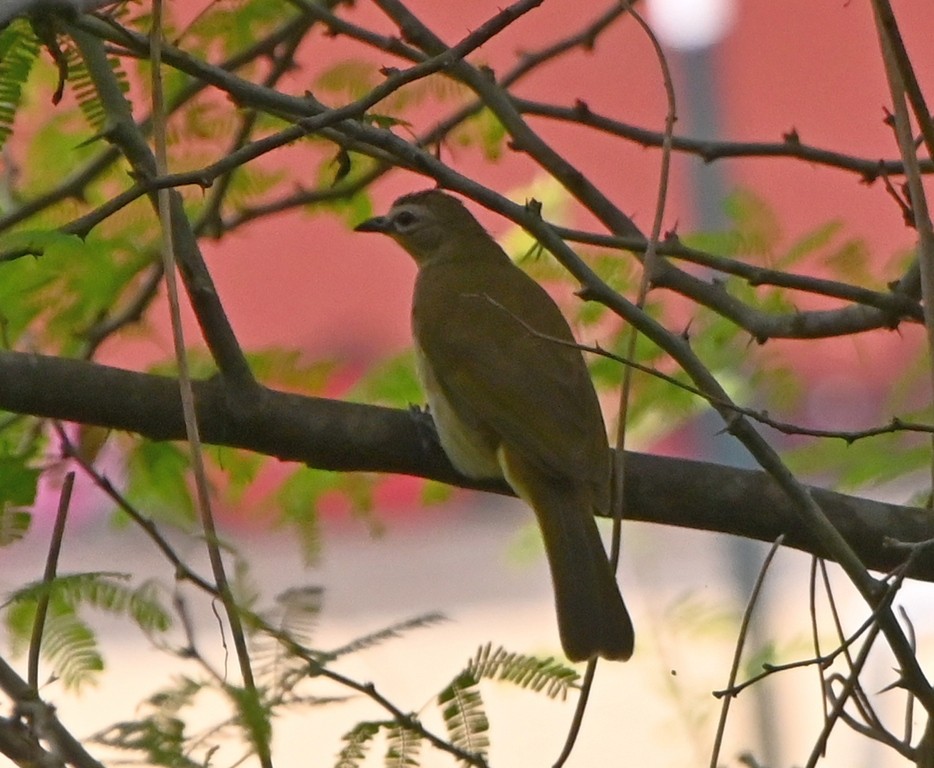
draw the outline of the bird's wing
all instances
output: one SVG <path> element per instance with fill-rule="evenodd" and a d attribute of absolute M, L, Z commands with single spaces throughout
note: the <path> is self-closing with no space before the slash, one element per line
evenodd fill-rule
<path fill-rule="evenodd" d="M 417 284 L 413 315 L 417 343 L 446 399 L 464 422 L 490 433 L 553 475 L 585 478 L 602 485 L 607 469 L 608 451 L 605 430 L 596 394 L 580 351 L 572 346 L 574 339 L 564 317 L 544 290 L 518 268 L 508 263 L 498 270 L 486 270 L 466 280 L 463 274 L 449 274 L 442 265 L 422 270 Z"/>

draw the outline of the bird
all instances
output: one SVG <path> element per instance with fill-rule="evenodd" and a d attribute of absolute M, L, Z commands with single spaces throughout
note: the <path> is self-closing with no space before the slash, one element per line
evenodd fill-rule
<path fill-rule="evenodd" d="M 573 662 L 594 659 L 629 660 L 634 648 L 634 629 L 596 525 L 594 512 L 610 513 L 613 462 L 600 405 L 584 359 L 565 317 L 545 289 L 514 263 L 459 199 L 435 188 L 399 196 L 386 215 L 372 217 L 355 226 L 356 231 L 386 234 L 411 255 L 417 266 L 411 317 L 416 367 L 442 447 L 453 467 L 468 478 L 504 480 L 534 511 L 541 532 L 552 579 L 560 641 L 566 657 Z"/>

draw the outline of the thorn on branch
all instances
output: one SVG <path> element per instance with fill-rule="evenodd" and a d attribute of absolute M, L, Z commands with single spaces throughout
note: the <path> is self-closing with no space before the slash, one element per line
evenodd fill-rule
<path fill-rule="evenodd" d="M 345 178 L 346 178 L 352 169 L 352 162 L 350 154 L 345 148 L 341 147 L 338 151 L 337 155 L 333 158 L 331 164 L 337 166 L 336 171 L 331 183 L 332 188 Z"/>
<path fill-rule="evenodd" d="M 801 144 L 799 133 L 798 133 L 796 128 L 792 127 L 790 130 L 782 134 L 783 141 L 787 146 L 798 148 Z"/>
<path fill-rule="evenodd" d="M 583 99 L 576 99 L 574 103 L 574 110 L 578 118 L 584 118 L 590 116 L 591 112 L 588 104 Z"/>
<path fill-rule="evenodd" d="M 597 295 L 590 286 L 584 285 L 573 293 L 583 301 L 592 301 L 597 299 Z"/>
<path fill-rule="evenodd" d="M 915 214 L 909 201 L 910 197 L 907 188 L 907 184 L 902 184 L 900 190 L 896 189 L 892 183 L 890 177 L 885 173 L 880 174 L 887 192 L 899 208 L 902 214 L 903 220 L 906 226 L 911 229 L 916 229 Z"/>
<path fill-rule="evenodd" d="M 870 187 L 878 178 L 884 174 L 884 161 L 880 158 L 875 169 L 871 171 L 868 170 L 861 174 L 860 183 Z"/>
<path fill-rule="evenodd" d="M 44 46 L 50 55 L 57 69 L 58 81 L 51 100 L 53 105 L 58 105 L 63 97 L 64 90 L 68 77 L 69 68 L 67 58 L 59 43 L 57 32 L 52 17 L 41 16 L 37 14 L 29 18 L 34 34 Z"/>
<path fill-rule="evenodd" d="M 409 416 L 415 424 L 415 426 L 419 441 L 426 452 L 435 452 L 441 448 L 440 441 L 433 418 L 428 407 L 415 404 L 411 404 L 408 409 Z"/>
<path fill-rule="evenodd" d="M 524 207 L 526 211 L 541 221 L 542 218 L 542 203 L 533 197 L 526 200 Z"/>

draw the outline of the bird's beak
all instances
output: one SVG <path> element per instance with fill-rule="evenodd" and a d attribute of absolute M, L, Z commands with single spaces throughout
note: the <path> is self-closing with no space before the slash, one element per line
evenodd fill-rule
<path fill-rule="evenodd" d="M 357 225 L 353 230 L 359 232 L 375 232 L 384 233 L 388 231 L 391 220 L 386 216 L 378 216 L 366 220 Z"/>

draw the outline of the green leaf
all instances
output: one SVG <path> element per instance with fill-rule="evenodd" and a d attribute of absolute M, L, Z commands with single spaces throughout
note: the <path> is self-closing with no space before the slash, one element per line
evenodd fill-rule
<path fill-rule="evenodd" d="M 252 743 L 253 751 L 257 752 L 260 744 L 268 745 L 272 730 L 270 719 L 270 711 L 265 707 L 260 699 L 258 689 L 227 685 L 225 690 L 234 700 L 238 714 L 237 721 L 245 738 Z"/>
<path fill-rule="evenodd" d="M 714 231 L 686 233 L 679 236 L 682 243 L 687 247 L 726 257 L 735 257 L 741 253 L 742 247 L 742 242 L 738 234 L 732 230 Z"/>
<path fill-rule="evenodd" d="M 171 626 L 171 616 L 158 599 L 154 585 L 146 583 L 134 590 L 125 583 L 129 577 L 125 574 L 102 572 L 61 574 L 51 581 L 38 581 L 27 584 L 14 592 L 5 603 L 5 619 L 14 653 L 22 652 L 30 641 L 39 603 L 46 599 L 47 609 L 41 653 L 70 688 L 78 688 L 103 669 L 103 659 L 98 650 L 95 634 L 79 615 L 81 607 L 89 607 L 132 618 L 134 623 L 147 633 L 163 632 Z"/>
<path fill-rule="evenodd" d="M 158 714 L 139 720 L 117 722 L 94 739 L 97 743 L 125 751 L 135 751 L 144 754 L 144 764 L 174 768 L 204 768 L 205 764 L 191 759 L 186 753 L 188 749 L 187 743 L 188 739 L 185 732 L 186 724 L 182 718 Z"/>
<path fill-rule="evenodd" d="M 580 676 L 576 670 L 550 657 L 544 659 L 532 656 L 508 652 L 501 646 L 493 650 L 491 643 L 479 648 L 476 655 L 467 666 L 467 672 L 475 679 L 486 678 L 509 682 L 520 687 L 537 692 L 544 691 L 548 697 L 565 699 L 569 690 L 578 687 Z"/>
<path fill-rule="evenodd" d="M 773 208 L 761 197 L 748 189 L 738 189 L 725 200 L 724 205 L 726 214 L 732 221 L 740 244 L 741 252 L 767 256 L 773 253 L 782 236 L 781 225 Z"/>
<path fill-rule="evenodd" d="M 203 690 L 204 685 L 187 677 L 181 677 L 170 687 L 156 692 L 144 702 L 143 709 L 151 713 L 132 721 L 117 722 L 93 738 L 98 743 L 125 751 L 141 752 L 146 758 L 142 761 L 147 764 L 177 768 L 204 768 L 206 763 L 192 760 L 188 755 L 191 749 L 184 719 L 177 716 L 182 709 L 193 705 L 196 695 Z"/>
<path fill-rule="evenodd" d="M 222 446 L 211 446 L 206 449 L 206 454 L 212 457 L 225 476 L 228 482 L 225 488 L 232 502 L 238 504 L 242 503 L 244 494 L 251 488 L 259 472 L 266 463 L 262 455 L 248 451 Z"/>
<path fill-rule="evenodd" d="M 184 40 L 188 50 L 218 50 L 225 56 L 240 52 L 267 35 L 272 28 L 280 24 L 292 8 L 286 3 L 276 0 L 237 0 L 237 2 L 213 3 L 185 27 Z"/>
<path fill-rule="evenodd" d="M 69 39 L 63 47 L 68 64 L 68 83 L 88 124 L 97 135 L 103 133 L 107 127 L 107 114 L 106 109 L 97 92 L 97 88 L 85 61 L 75 44 Z M 129 79 L 123 67 L 120 59 L 115 56 L 107 56 L 107 64 L 110 68 L 121 92 L 126 95 L 129 91 Z"/>
<path fill-rule="evenodd" d="M 840 221 L 830 221 L 804 234 L 791 244 L 772 266 L 778 268 L 789 267 L 799 262 L 806 257 L 811 255 L 828 246 L 842 229 L 844 224 Z"/>
<path fill-rule="evenodd" d="M 52 665 L 65 684 L 67 688 L 76 689 L 93 680 L 95 674 L 104 670 L 104 662 L 97 645 L 95 633 L 85 622 L 72 612 L 64 611 L 58 613 L 50 611 L 44 626 L 42 654 Z"/>
<path fill-rule="evenodd" d="M 381 644 L 390 639 L 396 639 L 413 630 L 432 627 L 446 620 L 445 616 L 439 613 L 428 613 L 397 623 L 354 639 L 349 643 L 330 652 L 330 656 L 335 658 L 359 652 Z"/>
<path fill-rule="evenodd" d="M 451 742 L 462 750 L 482 756 L 486 756 L 489 746 L 489 721 L 487 717 L 476 677 L 470 672 L 465 670 L 452 681 L 437 697 L 437 702 L 446 726 Z"/>
<path fill-rule="evenodd" d="M 282 512 L 282 522 L 292 527 L 298 535 L 298 541 L 306 564 L 313 564 L 320 554 L 321 540 L 320 524 L 317 506 L 322 494 L 334 488 L 335 474 L 303 467 L 293 472 L 281 485 L 276 493 L 276 500 Z"/>
<path fill-rule="evenodd" d="M 13 506 L 6 502 L 0 502 L 0 547 L 7 546 L 20 540 L 28 533 L 33 517 L 32 513 L 19 507 Z"/>
<path fill-rule="evenodd" d="M 399 126 L 407 128 L 411 126 L 410 122 L 401 118 L 379 113 L 368 112 L 362 118 L 364 122 L 368 123 L 380 128 L 387 129 Z"/>
<path fill-rule="evenodd" d="M 186 733 L 186 722 L 177 714 L 183 709 L 194 705 L 196 696 L 206 687 L 202 682 L 183 676 L 176 679 L 172 686 L 158 691 L 147 698 L 142 707 L 147 714 L 135 720 L 117 722 L 93 738 L 98 743 L 126 751 L 142 752 L 144 763 L 172 768 L 203 768 L 209 761 L 195 761 L 188 756 L 191 751 L 191 738 Z"/>
<path fill-rule="evenodd" d="M 336 214 L 349 228 L 374 215 L 371 197 L 364 191 L 351 194 L 340 194 L 340 190 L 355 187 L 364 175 L 370 173 L 374 166 L 372 159 L 349 151 L 350 170 L 345 179 L 338 184 L 332 184 L 331 179 L 335 170 L 335 165 L 333 160 L 322 163 L 318 170 L 318 185 L 321 189 L 330 187 L 333 194 L 306 204 L 303 209 L 308 213 L 315 214 L 326 211 Z"/>
<path fill-rule="evenodd" d="M 339 753 L 335 768 L 357 768 L 365 758 L 367 750 L 372 740 L 382 728 L 387 726 L 386 721 L 365 721 L 359 723 L 350 731 L 343 736 L 344 746 Z"/>
<path fill-rule="evenodd" d="M 309 646 L 320 616 L 323 599 L 323 589 L 319 586 L 307 586 L 291 588 L 277 595 L 276 601 L 282 609 L 282 615 L 279 624 L 283 630 L 303 645 Z"/>
<path fill-rule="evenodd" d="M 875 486 L 892 481 L 929 466 L 931 459 L 930 443 L 916 436 L 892 434 L 886 434 L 860 440 L 850 444 L 838 439 L 821 439 L 783 453 L 790 469 L 804 475 L 831 474 L 837 487 L 843 490 L 852 490 Z"/>
<path fill-rule="evenodd" d="M 458 145 L 466 147 L 479 146 L 486 160 L 494 162 L 501 159 L 506 145 L 507 131 L 502 123 L 493 111 L 487 108 L 483 108 L 475 115 L 465 122 L 454 131 L 452 138 Z"/>
<path fill-rule="evenodd" d="M 431 480 L 426 480 L 421 487 L 420 500 L 423 505 L 435 505 L 447 502 L 451 499 L 455 491 L 454 487 L 445 483 Z"/>
<path fill-rule="evenodd" d="M 858 238 L 850 238 L 826 254 L 823 260 L 836 276 L 858 284 L 868 285 L 872 283 L 870 275 L 871 254 L 868 245 L 865 240 Z"/>
<path fill-rule="evenodd" d="M 394 357 L 372 366 L 348 393 L 348 398 L 359 402 L 378 403 L 402 408 L 424 402 L 425 398 L 415 371 L 414 351 L 410 349 Z"/>
<path fill-rule="evenodd" d="M 340 96 L 352 100 L 358 99 L 369 93 L 382 79 L 372 61 L 367 61 L 360 59 L 346 59 L 335 63 L 323 70 L 318 76 L 315 82 L 316 90 Z"/>
<path fill-rule="evenodd" d="M 35 336 L 56 341 L 64 352 L 74 352 L 81 340 L 81 332 L 111 311 L 141 269 L 149 265 L 149 258 L 128 241 L 90 237 L 86 240 L 50 230 L 26 230 L 0 235 L 0 253 L 10 256 L 21 253 L 33 253 L 36 257 L 23 257 L 0 263 L 0 299 L 8 342 L 15 341 L 29 328 Z"/>
<path fill-rule="evenodd" d="M 44 597 L 63 611 L 75 611 L 85 606 L 132 618 L 137 626 L 147 632 L 164 632 L 171 626 L 171 615 L 159 600 L 157 587 L 150 581 L 134 589 L 126 584 L 131 577 L 127 574 L 112 572 L 80 572 L 71 574 L 60 574 L 49 582 L 39 581 L 29 583 L 14 592 L 9 599 L 9 603 L 29 602 L 36 603 Z"/>
<path fill-rule="evenodd" d="M 95 634 L 87 624 L 79 618 L 72 606 L 49 591 L 51 585 L 39 583 L 17 591 L 5 604 L 5 622 L 13 655 L 17 656 L 23 653 L 29 645 L 37 615 L 38 594 L 50 595 L 42 634 L 41 656 L 63 680 L 67 688 L 77 689 L 92 679 L 94 674 L 103 669 L 103 660 L 98 650 Z"/>
<path fill-rule="evenodd" d="M 131 502 L 146 515 L 185 528 L 189 527 L 194 519 L 194 506 L 188 483 L 189 460 L 186 452 L 175 444 L 164 442 L 139 441 L 129 453 L 127 459 L 128 481 L 127 495 Z"/>
<path fill-rule="evenodd" d="M 52 257 L 63 256 L 67 259 L 81 256 L 85 247 L 83 241 L 75 235 L 66 234 L 52 230 L 22 230 L 0 234 L 0 251 L 7 254 L 18 251 L 24 251 L 34 255 L 44 255 Z M 8 275 L 13 273 L 11 262 L 3 264 L 3 271 Z"/>
<path fill-rule="evenodd" d="M 338 365 L 336 361 L 317 359 L 310 361 L 304 361 L 302 351 L 275 347 L 247 353 L 247 358 L 251 368 L 255 375 L 266 383 L 311 394 L 319 394 L 330 384 Z"/>
<path fill-rule="evenodd" d="M 23 90 L 39 51 L 39 42 L 27 20 L 23 19 L 16 19 L 0 32 L 0 149 L 12 133 L 14 119 L 23 97 Z"/>
<path fill-rule="evenodd" d="M 35 501 L 40 471 L 27 465 L 26 457 L 2 456 L 0 460 L 0 503 L 16 505 L 23 507 L 31 506 Z"/>
<path fill-rule="evenodd" d="M 387 768 L 407 768 L 420 765 L 418 759 L 423 741 L 421 735 L 401 725 L 395 725 L 389 729 L 387 737 L 388 746 L 384 761 Z"/>

